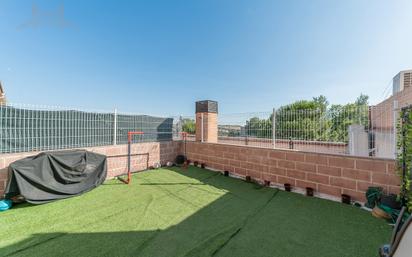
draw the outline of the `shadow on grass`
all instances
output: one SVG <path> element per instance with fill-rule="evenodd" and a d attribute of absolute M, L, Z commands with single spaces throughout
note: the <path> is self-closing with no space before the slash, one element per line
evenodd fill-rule
<path fill-rule="evenodd" d="M 386 235 L 373 236 L 373 233 L 383 233 L 387 230 L 378 227 L 379 223 L 355 209 L 319 199 L 310 199 L 291 193 L 280 192 L 228 177 L 206 170 L 195 168 L 183 171 L 177 168 L 170 168 L 177 180 L 184 177 L 187 182 L 177 182 L 150 181 L 150 175 L 139 179 L 139 186 L 151 187 L 161 190 L 167 198 L 165 202 L 159 202 L 159 205 L 172 201 L 193 208 L 197 208 L 195 212 L 180 222 L 162 229 L 139 230 L 137 225 L 124 231 L 116 231 L 116 227 L 105 226 L 102 230 L 111 229 L 111 231 L 76 233 L 37 233 L 15 244 L 0 249 L 0 256 L 183 256 L 327 256 L 331 257 L 356 256 L 374 256 L 377 247 Z M 222 192 L 219 197 L 213 196 L 212 200 L 203 206 L 200 198 L 210 196 L 207 191 L 214 189 Z M 134 217 L 124 216 L 116 217 L 125 221 L 135 218 L 141 219 L 142 223 L 147 222 L 148 216 Z M 358 220 L 353 222 L 349 215 Z M 165 214 L 165 218 L 173 219 Z M 157 219 L 153 215 L 150 219 Z M 166 213 L 169 209 L 163 209 Z"/>

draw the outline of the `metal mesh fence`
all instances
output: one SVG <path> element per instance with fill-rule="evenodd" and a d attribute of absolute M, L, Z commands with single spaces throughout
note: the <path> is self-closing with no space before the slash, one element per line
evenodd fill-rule
<path fill-rule="evenodd" d="M 388 106 L 382 107 L 360 106 L 334 106 L 323 109 L 289 109 L 283 108 L 269 112 L 232 114 L 219 114 L 218 135 L 218 143 L 244 145 L 271 148 L 283 148 L 314 152 L 392 158 L 396 157 L 396 124 L 398 110 Z M 62 149 L 121 144 L 127 144 L 127 131 L 142 131 L 145 135 L 138 135 L 133 138 L 134 142 L 147 142 L 181 140 L 181 132 L 189 132 L 188 140 L 193 140 L 196 128 L 194 117 L 160 117 L 112 112 L 102 112 L 35 106 L 6 104 L 0 106 L 0 153 L 7 153 Z"/>
<path fill-rule="evenodd" d="M 144 131 L 144 135 L 134 138 L 134 141 L 143 142 L 163 141 L 172 140 L 175 127 L 174 118 L 166 118 L 143 115 L 121 114 L 106 112 L 95 112 L 57 108 L 55 107 L 45 107 L 22 105 L 0 105 L 0 153 L 7 153 L 75 148 L 127 143 L 127 131 Z"/>
<path fill-rule="evenodd" d="M 281 109 L 270 112 L 231 114 L 219 114 L 218 143 L 245 145 L 270 148 L 280 148 L 293 149 L 312 152 L 355 155 L 353 156 L 373 156 L 387 158 L 394 158 L 396 150 L 395 135 L 395 126 L 397 111 L 392 108 L 387 108 L 367 106 L 334 106 L 324 109 Z"/>
<path fill-rule="evenodd" d="M 174 118 L 164 118 L 156 117 L 145 115 L 128 115 L 119 114 L 117 117 L 117 144 L 127 144 L 127 133 L 130 131 L 140 131 L 145 133 L 143 135 L 135 136 L 134 141 L 143 142 L 164 141 L 168 141 L 172 140 L 173 134 L 174 122 Z"/>

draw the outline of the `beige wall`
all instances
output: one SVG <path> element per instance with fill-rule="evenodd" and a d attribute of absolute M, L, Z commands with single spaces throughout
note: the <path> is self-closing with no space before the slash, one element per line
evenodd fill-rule
<path fill-rule="evenodd" d="M 202 140 L 202 130 L 203 132 L 203 142 L 217 143 L 218 130 L 217 113 L 210 113 L 204 112 L 202 113 L 196 113 L 196 141 L 201 142 Z M 203 123 L 203 131 L 202 129 L 202 125 Z M 203 122 L 202 123 L 202 118 L 203 118 Z"/>

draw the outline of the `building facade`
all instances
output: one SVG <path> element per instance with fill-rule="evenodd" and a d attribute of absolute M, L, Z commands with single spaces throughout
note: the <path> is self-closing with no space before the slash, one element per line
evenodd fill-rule
<path fill-rule="evenodd" d="M 406 70 L 398 73 L 393 79 L 393 95 L 406 89 L 412 87 L 412 70 Z"/>
<path fill-rule="evenodd" d="M 0 104 L 5 104 L 6 102 L 6 98 L 5 94 L 1 81 L 0 82 Z"/>

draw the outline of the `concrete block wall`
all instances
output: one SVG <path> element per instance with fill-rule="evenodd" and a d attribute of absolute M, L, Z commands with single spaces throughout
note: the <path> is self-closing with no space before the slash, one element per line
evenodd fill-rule
<path fill-rule="evenodd" d="M 355 157 L 337 155 L 286 150 L 209 143 L 189 142 L 187 144 L 187 157 L 193 161 L 204 162 L 210 168 L 223 171 L 227 170 L 238 176 L 250 176 L 257 181 L 269 180 L 273 184 L 281 186 L 285 183 L 289 183 L 296 188 L 304 189 L 306 187 L 313 187 L 316 193 L 338 198 L 343 193 L 350 195 L 355 200 L 365 202 L 364 194 L 369 186 L 382 186 L 387 193 L 398 193 L 400 181 L 395 172 L 395 160 Z M 132 169 L 136 171 L 146 169 L 158 162 L 163 164 L 168 161 L 173 161 L 177 154 L 182 152 L 182 142 L 162 142 L 160 143 L 141 143 L 132 145 L 132 152 L 141 154 L 132 158 Z M 0 155 L 0 195 L 3 195 L 7 180 L 7 172 L 9 164 L 17 160 L 38 153 L 26 153 L 6 154 Z M 127 156 L 122 157 L 108 157 L 108 179 L 126 172 Z M 85 149 L 110 156 L 117 155 L 124 155 L 128 152 L 126 145 L 85 148 Z"/>
<path fill-rule="evenodd" d="M 365 202 L 365 192 L 369 186 L 381 186 L 388 193 L 399 193 L 400 180 L 395 171 L 395 160 L 361 157 L 355 157 L 294 151 L 290 150 L 270 149 L 242 146 L 192 142 L 187 142 L 187 152 L 188 158 L 193 161 L 205 162 L 208 167 L 222 171 L 226 170 L 238 176 L 250 176 L 254 179 L 260 181 L 267 180 L 274 184 L 281 186 L 285 183 L 289 183 L 296 188 L 304 189 L 309 186 L 315 189 L 315 193 L 333 197 L 341 197 L 341 194 L 347 194 L 357 201 Z"/>
<path fill-rule="evenodd" d="M 137 156 L 132 156 L 131 162 L 133 171 L 137 171 L 144 170 L 157 163 L 165 164 L 168 161 L 173 161 L 181 149 L 181 143 L 176 141 L 171 142 L 152 142 L 133 144 L 132 147 L 132 153 L 137 153 Z M 117 157 L 111 157 L 109 156 L 122 155 L 127 155 L 127 145 L 117 145 L 115 146 L 107 146 L 84 148 L 86 150 L 102 154 L 108 156 L 108 178 L 112 178 L 127 172 L 127 156 Z M 38 154 L 37 152 L 27 152 L 25 153 L 1 154 L 0 157 L 0 198 L 3 196 L 8 177 L 8 167 L 12 162 L 30 156 Z"/>

